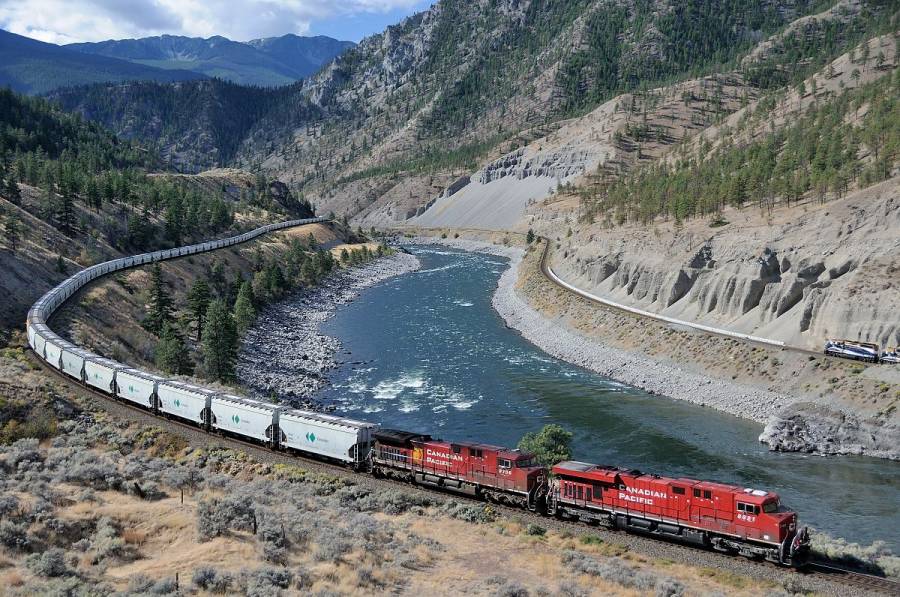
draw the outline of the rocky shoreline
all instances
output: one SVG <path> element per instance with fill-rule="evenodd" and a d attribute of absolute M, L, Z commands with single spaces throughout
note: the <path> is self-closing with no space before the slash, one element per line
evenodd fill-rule
<path fill-rule="evenodd" d="M 237 368 L 238 377 L 253 397 L 264 399 L 275 398 L 296 408 L 321 409 L 321 405 L 313 399 L 315 393 L 327 384 L 326 373 L 341 364 L 334 358 L 342 345 L 338 339 L 319 333 L 319 326 L 333 315 L 338 307 L 354 300 L 362 290 L 390 278 L 417 270 L 421 266 L 417 257 L 406 253 L 398 252 L 365 265 L 336 271 L 318 286 L 300 291 L 262 311 L 254 324 L 247 332 L 241 345 Z"/>

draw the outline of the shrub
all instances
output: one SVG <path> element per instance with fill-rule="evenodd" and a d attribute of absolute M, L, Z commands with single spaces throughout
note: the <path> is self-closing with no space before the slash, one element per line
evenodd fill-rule
<path fill-rule="evenodd" d="M 0 521 L 0 544 L 9 549 L 16 550 L 25 550 L 29 544 L 29 540 L 27 532 L 27 526 L 23 523 L 19 523 L 8 520 Z"/>
<path fill-rule="evenodd" d="M 468 522 L 485 523 L 489 523 L 495 521 L 497 516 L 495 511 L 489 506 L 478 506 L 470 504 L 462 504 L 453 500 L 444 504 L 443 511 L 453 518 Z"/>
<path fill-rule="evenodd" d="M 493 593 L 497 597 L 529 597 L 529 592 L 522 585 L 515 581 L 508 581 L 501 586 Z"/>
<path fill-rule="evenodd" d="M 669 578 L 662 578 L 656 583 L 655 592 L 656 597 L 681 597 L 684 593 L 684 586 L 679 581 Z"/>
<path fill-rule="evenodd" d="M 601 561 L 582 553 L 575 551 L 568 551 L 563 554 L 563 562 L 573 571 L 597 577 L 612 583 L 618 584 L 624 587 L 632 587 L 646 591 L 655 587 L 657 583 L 656 577 L 633 568 L 619 558 L 611 558 Z"/>
<path fill-rule="evenodd" d="M 316 551 L 315 549 L 314 557 L 317 561 L 326 562 L 330 561 L 335 562 L 341 560 L 344 554 L 351 550 L 351 544 L 335 531 L 329 531 L 322 534 L 318 537 Z"/>
<path fill-rule="evenodd" d="M 221 499 L 216 498 L 201 500 L 197 508 L 198 524 L 198 533 L 201 541 L 206 541 L 218 536 L 224 535 L 231 531 L 248 530 L 255 530 L 256 524 L 256 514 L 251 499 L 247 497 L 232 497 Z"/>
<path fill-rule="evenodd" d="M 195 570 L 192 577 L 192 581 L 195 586 L 209 591 L 213 593 L 224 593 L 228 591 L 232 583 L 233 579 L 229 574 L 218 572 L 215 568 L 208 566 L 204 566 Z"/>
<path fill-rule="evenodd" d="M 65 554 L 62 549 L 54 548 L 46 551 L 40 554 L 34 554 L 28 557 L 25 562 L 27 568 L 36 575 L 51 578 L 69 575 L 71 573 L 65 561 Z"/>
<path fill-rule="evenodd" d="M 246 594 L 250 597 L 271 597 L 273 593 L 280 589 L 286 589 L 290 587 L 293 578 L 291 572 L 283 568 L 279 569 L 274 568 L 264 567 L 250 574 L 247 580 Z"/>
<path fill-rule="evenodd" d="M 13 515 L 19 511 L 20 504 L 18 499 L 12 495 L 4 495 L 0 495 L 0 518 L 6 518 Z"/>
<path fill-rule="evenodd" d="M 533 523 L 529 523 L 526 528 L 526 534 L 532 536 L 544 536 L 546 533 L 546 529 L 539 525 Z"/>

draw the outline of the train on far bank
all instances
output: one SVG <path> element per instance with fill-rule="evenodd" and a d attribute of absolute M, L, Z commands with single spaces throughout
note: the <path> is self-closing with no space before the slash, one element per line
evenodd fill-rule
<path fill-rule="evenodd" d="M 824 348 L 825 355 L 872 363 L 900 364 L 900 347 L 887 347 L 882 351 L 879 344 L 839 339 L 827 339 Z"/>
<path fill-rule="evenodd" d="M 550 468 L 537 464 L 530 453 L 484 444 L 441 441 L 426 434 L 380 428 L 377 424 L 321 413 L 284 407 L 194 385 L 185 381 L 151 374 L 87 351 L 61 338 L 47 326 L 53 312 L 87 283 L 110 272 L 233 245 L 282 228 L 325 221 L 316 218 L 269 225 L 235 237 L 124 258 L 92 266 L 70 277 L 38 300 L 28 313 L 26 325 L 29 346 L 47 365 L 86 387 L 159 416 L 279 451 L 344 464 L 358 472 L 441 489 L 539 513 L 676 541 L 798 568 L 806 563 L 811 549 L 808 529 L 799 526 L 797 513 L 781 503 L 775 492 L 687 478 L 670 478 L 639 471 L 572 461 L 562 462 Z"/>

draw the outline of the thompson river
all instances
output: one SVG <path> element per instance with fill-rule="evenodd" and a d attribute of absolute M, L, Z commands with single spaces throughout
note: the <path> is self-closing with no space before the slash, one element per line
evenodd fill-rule
<path fill-rule="evenodd" d="M 837 537 L 864 544 L 883 539 L 895 552 L 900 544 L 900 463 L 859 457 L 830 458 L 770 452 L 756 440 L 761 430 L 756 424 L 706 408 L 651 395 L 550 357 L 509 329 L 491 307 L 491 296 L 508 261 L 499 257 L 435 247 L 417 247 L 412 250 L 422 260 L 421 270 L 364 290 L 356 301 L 339 308 L 334 318 L 322 325 L 321 332 L 341 339 L 344 351 L 336 356 L 343 364 L 329 375 L 332 383 L 319 397 L 336 405 L 339 412 L 394 428 L 425 432 L 444 439 L 514 446 L 522 435 L 553 421 L 574 433 L 573 447 L 575 459 L 632 468 L 663 475 L 716 480 L 777 491 L 785 503 L 800 512 L 801 521 Z"/>

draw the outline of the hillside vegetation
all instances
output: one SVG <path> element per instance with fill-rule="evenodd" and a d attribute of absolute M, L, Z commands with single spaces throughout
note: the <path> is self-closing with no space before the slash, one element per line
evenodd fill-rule
<path fill-rule="evenodd" d="M 0 317 L 5 332 L 10 325 L 19 326 L 30 303 L 52 285 L 78 269 L 117 256 L 186 243 L 234 231 L 245 230 L 264 222 L 312 215 L 309 204 L 293 195 L 283 184 L 226 171 L 195 178 L 158 173 L 163 163 L 156 153 L 132 142 L 122 141 L 98 125 L 62 111 L 46 100 L 22 96 L 6 89 L 0 92 L 0 222 L 2 229 L 0 260 L 4 273 L 0 283 L 7 299 L 3 301 Z"/>
<path fill-rule="evenodd" d="M 224 112 L 252 115 L 250 124 L 231 131 L 229 149 L 217 136 L 215 123 L 207 119 L 180 120 L 160 137 L 173 154 L 205 143 L 210 150 L 200 151 L 203 165 L 228 162 L 275 173 L 300 187 L 321 208 L 384 223 L 406 219 L 464 175 L 507 152 L 551 133 L 564 120 L 586 114 L 622 92 L 641 94 L 656 86 L 716 71 L 733 70 L 748 80 L 747 96 L 755 89 L 773 89 L 802 77 L 865 36 L 890 26 L 884 18 L 891 4 L 875 1 L 860 4 L 841 2 L 829 18 L 809 17 L 824 9 L 821 2 L 691 2 L 578 0 L 573 2 L 469 2 L 442 0 L 430 9 L 361 42 L 308 81 L 282 92 L 241 96 L 224 101 Z M 148 123 L 160 122 L 173 102 L 161 86 L 127 102 L 108 98 L 129 93 L 119 87 L 69 91 L 58 99 L 67 107 L 101 120 L 111 128 L 135 138 L 149 138 Z M 193 85 L 172 87 L 176 105 L 191 105 Z"/>

